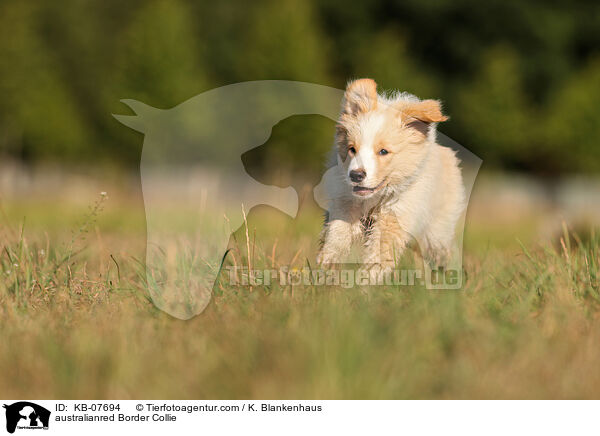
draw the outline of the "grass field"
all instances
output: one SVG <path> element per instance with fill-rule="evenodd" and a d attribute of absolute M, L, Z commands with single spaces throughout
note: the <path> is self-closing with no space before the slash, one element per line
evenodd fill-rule
<path fill-rule="evenodd" d="M 281 398 L 332 399 L 497 398 L 596 398 L 600 396 L 600 306 L 598 237 L 592 232 L 576 233 L 567 228 L 559 234 L 539 237 L 539 215 L 524 213 L 512 221 L 489 219 L 487 206 L 470 210 L 465 238 L 464 267 L 467 281 L 462 291 L 430 291 L 417 287 L 379 287 L 346 289 L 319 287 L 235 287 L 219 284 L 206 311 L 189 321 L 180 321 L 160 311 L 150 302 L 143 278 L 145 235 L 143 207 L 139 193 L 122 194 L 110 190 L 107 198 L 97 195 L 104 187 L 92 183 L 77 196 L 39 194 L 0 198 L 0 339 L 0 392 L 3 398 L 156 398 L 201 399 Z M 249 214 L 248 224 L 251 261 L 303 267 L 317 239 L 320 216 L 308 209 L 293 223 L 267 224 L 259 209 Z M 245 229 L 239 229 L 231 244 L 231 260 L 240 263 L 248 262 Z"/>

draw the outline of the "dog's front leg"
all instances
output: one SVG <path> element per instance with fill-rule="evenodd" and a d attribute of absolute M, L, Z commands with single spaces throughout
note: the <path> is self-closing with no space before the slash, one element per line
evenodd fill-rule
<path fill-rule="evenodd" d="M 317 257 L 317 264 L 324 265 L 342 263 L 344 258 L 348 253 L 352 245 L 354 235 L 357 231 L 357 224 L 341 219 L 334 219 L 324 225 L 322 237 L 322 246 Z"/>
<path fill-rule="evenodd" d="M 321 265 L 328 265 L 342 262 L 345 255 L 349 252 L 352 245 L 352 223 L 339 219 L 335 219 L 326 224 L 323 233 L 322 247 L 317 256 L 317 263 Z"/>
<path fill-rule="evenodd" d="M 412 238 L 410 234 L 403 230 L 396 216 L 381 215 L 375 218 L 371 227 L 367 230 L 363 258 L 364 263 L 383 269 L 393 268 L 402 255 L 405 249 L 409 244 Z"/>
<path fill-rule="evenodd" d="M 361 235 L 362 229 L 360 222 L 360 209 L 354 204 L 350 202 L 334 202 L 331 206 L 328 216 L 328 219 L 323 228 L 321 236 L 321 248 L 316 258 L 318 265 L 326 265 L 342 263 L 349 252 L 354 241 Z"/>

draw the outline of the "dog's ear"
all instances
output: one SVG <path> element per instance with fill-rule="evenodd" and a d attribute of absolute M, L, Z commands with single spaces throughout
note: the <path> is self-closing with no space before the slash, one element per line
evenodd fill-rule
<path fill-rule="evenodd" d="M 441 108 L 441 103 L 437 100 L 425 100 L 420 102 L 410 103 L 401 109 L 402 114 L 406 117 L 412 118 L 427 123 L 433 123 L 442 122 L 448 120 L 447 116 L 443 115 Z"/>
<path fill-rule="evenodd" d="M 375 81 L 371 79 L 360 79 L 348 83 L 344 96 L 342 107 L 342 113 L 351 115 L 355 115 L 373 110 L 375 110 L 377 106 L 377 93 L 376 89 L 377 85 Z"/>

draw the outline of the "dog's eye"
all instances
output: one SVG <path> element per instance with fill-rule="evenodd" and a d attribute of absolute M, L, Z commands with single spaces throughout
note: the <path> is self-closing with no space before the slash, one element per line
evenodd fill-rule
<path fill-rule="evenodd" d="M 385 155 L 387 155 L 389 153 L 386 149 L 383 149 L 379 150 L 378 154 L 382 156 Z"/>
<path fill-rule="evenodd" d="M 356 149 L 354 147 L 350 147 L 348 150 L 349 154 L 353 155 L 356 154 Z"/>

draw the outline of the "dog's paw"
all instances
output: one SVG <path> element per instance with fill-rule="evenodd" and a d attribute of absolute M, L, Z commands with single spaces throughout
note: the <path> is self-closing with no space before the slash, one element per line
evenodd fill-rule
<path fill-rule="evenodd" d="M 338 262 L 337 256 L 333 253 L 324 251 L 320 251 L 318 254 L 316 259 L 317 265 L 324 267 L 331 267 Z"/>

